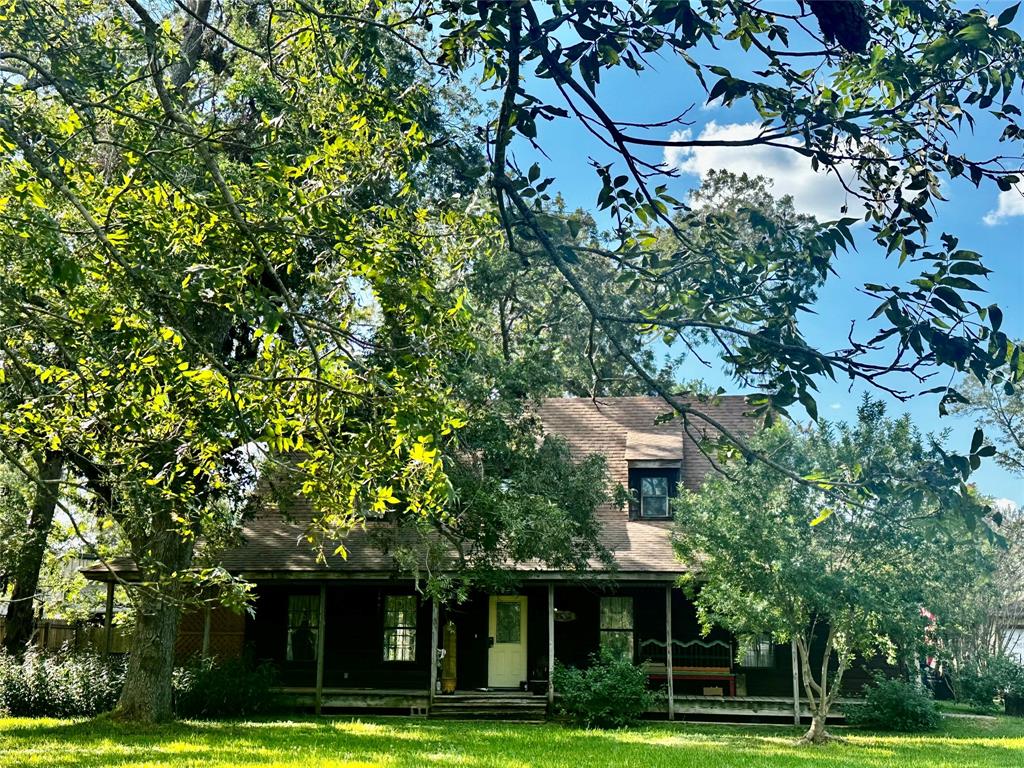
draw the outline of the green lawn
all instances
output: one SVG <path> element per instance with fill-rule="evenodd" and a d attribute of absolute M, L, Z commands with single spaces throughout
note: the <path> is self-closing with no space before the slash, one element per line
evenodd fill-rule
<path fill-rule="evenodd" d="M 404 766 L 545 767 L 635 766 L 640 767 L 759 768 L 871 766 L 909 768 L 916 766 L 1024 767 L 1024 721 L 1003 718 L 987 721 L 957 719 L 947 723 L 945 730 L 934 735 L 915 737 L 846 733 L 847 743 L 812 748 L 792 746 L 796 729 L 764 727 L 654 724 L 627 731 L 578 731 L 554 725 L 523 725 L 393 719 L 360 720 L 327 718 L 247 722 L 186 722 L 155 728 L 130 728 L 103 721 L 0 719 L 0 766 L 202 766 L 274 766 L 295 768 Z"/>

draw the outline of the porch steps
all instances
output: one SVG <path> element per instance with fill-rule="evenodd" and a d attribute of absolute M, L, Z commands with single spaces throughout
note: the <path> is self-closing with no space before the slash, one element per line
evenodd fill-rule
<path fill-rule="evenodd" d="M 529 693 L 511 692 L 467 692 L 436 696 L 429 712 L 429 717 L 443 719 L 466 719 L 511 720 L 522 722 L 544 722 L 547 712 L 547 704 L 546 697 Z"/>

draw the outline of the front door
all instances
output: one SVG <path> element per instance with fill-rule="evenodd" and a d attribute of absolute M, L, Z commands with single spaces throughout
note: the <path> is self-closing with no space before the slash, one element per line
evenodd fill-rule
<path fill-rule="evenodd" d="M 520 682 L 527 679 L 527 657 L 526 652 L 527 630 L 527 598 L 523 596 L 503 596 L 491 595 L 489 603 L 489 632 L 488 687 L 499 688 L 519 687 Z"/>

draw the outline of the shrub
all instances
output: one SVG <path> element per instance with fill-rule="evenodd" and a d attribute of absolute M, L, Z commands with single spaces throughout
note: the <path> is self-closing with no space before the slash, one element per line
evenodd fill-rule
<path fill-rule="evenodd" d="M 917 732 L 937 729 L 941 722 L 941 715 L 929 691 L 899 679 L 887 679 L 880 676 L 875 678 L 874 683 L 864 687 L 864 698 L 862 702 L 846 705 L 844 711 L 848 723 L 856 727 L 903 732 Z"/>
<path fill-rule="evenodd" d="M 583 669 L 556 665 L 554 676 L 555 689 L 558 694 L 557 703 L 559 711 L 573 722 L 588 728 L 617 728 L 629 725 L 637 721 L 651 703 L 651 695 L 646 686 L 646 673 L 630 661 L 618 657 L 606 650 L 599 655 L 591 657 L 590 667 Z"/>
<path fill-rule="evenodd" d="M 56 717 L 91 716 L 112 709 L 118 699 L 124 678 L 125 666 L 122 660 L 105 659 L 95 654 L 73 653 L 63 650 L 55 654 L 42 654 L 30 649 L 20 661 L 8 655 L 0 653 L 0 711 L 13 716 L 51 716 Z"/>
<path fill-rule="evenodd" d="M 997 701 L 1001 701 L 1009 691 L 1024 683 L 1024 668 L 1010 657 L 1000 655 L 989 657 L 959 672 L 955 681 L 956 697 L 958 701 L 980 709 L 992 709 Z"/>
<path fill-rule="evenodd" d="M 273 690 L 276 683 L 276 674 L 269 664 L 256 665 L 244 659 L 231 659 L 219 662 L 208 658 L 196 657 L 186 665 L 175 670 L 173 683 L 175 712 L 180 717 L 205 718 L 247 716 L 266 712 L 274 708 L 278 702 Z"/>
<path fill-rule="evenodd" d="M 1024 674 L 1017 677 L 1010 685 L 1004 693 L 1004 708 L 1005 714 L 1018 717 L 1024 717 Z"/>

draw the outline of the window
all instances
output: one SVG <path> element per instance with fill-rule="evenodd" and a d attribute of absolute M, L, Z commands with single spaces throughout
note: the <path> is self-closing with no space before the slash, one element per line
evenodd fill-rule
<path fill-rule="evenodd" d="M 287 661 L 306 662 L 315 661 L 317 656 L 319 629 L 319 595 L 290 595 L 288 606 L 288 623 L 286 657 Z"/>
<path fill-rule="evenodd" d="M 521 604 L 518 600 L 514 601 L 506 601 L 498 600 L 495 605 L 495 643 L 519 644 L 521 640 Z"/>
<path fill-rule="evenodd" d="M 630 469 L 629 483 L 634 499 L 631 509 L 634 517 L 645 519 L 669 519 L 672 515 L 670 499 L 676 496 L 679 470 L 672 468 Z"/>
<path fill-rule="evenodd" d="M 385 597 L 384 616 L 384 660 L 391 662 L 415 662 L 416 643 L 417 597 L 409 595 L 389 595 Z"/>
<path fill-rule="evenodd" d="M 623 658 L 632 660 L 634 646 L 633 639 L 633 599 L 629 597 L 602 597 L 600 603 L 600 642 L 602 649 L 606 649 Z"/>
<path fill-rule="evenodd" d="M 748 645 L 741 663 L 741 666 L 749 668 L 770 668 L 774 667 L 774 645 L 769 636 L 762 636 L 755 639 Z"/>
<path fill-rule="evenodd" d="M 641 477 L 640 510 L 640 517 L 645 518 L 663 518 L 669 516 L 668 491 L 668 478 L 665 476 Z"/>

